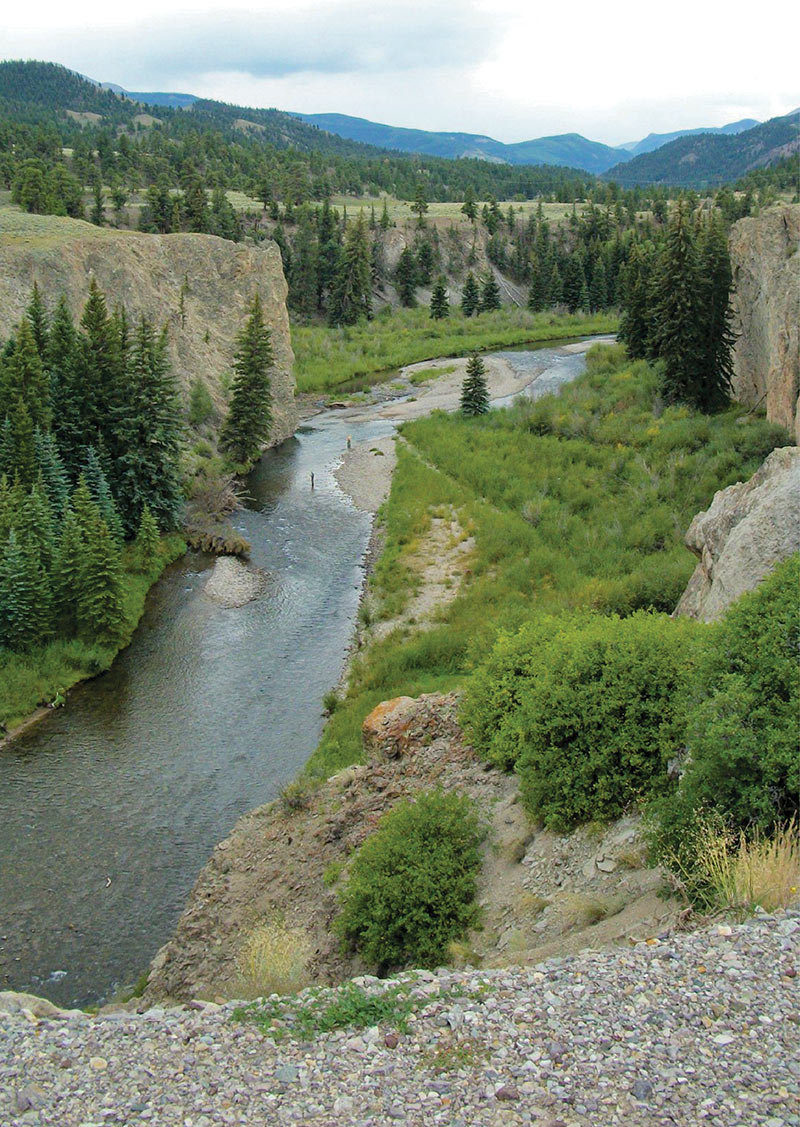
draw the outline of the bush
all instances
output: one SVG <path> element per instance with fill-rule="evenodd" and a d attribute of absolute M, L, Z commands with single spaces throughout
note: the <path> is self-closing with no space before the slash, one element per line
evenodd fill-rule
<path fill-rule="evenodd" d="M 741 597 L 718 625 L 708 628 L 709 634 L 686 721 L 687 743 L 690 755 L 685 774 L 675 794 L 659 802 L 653 809 L 654 825 L 652 840 L 656 857 L 685 870 L 692 868 L 696 851 L 692 843 L 696 810 L 705 809 L 729 826 L 752 834 L 758 829 L 769 832 L 800 814 L 800 755 L 798 749 L 800 730 L 800 607 L 798 603 L 800 555 L 781 564 L 756 590 Z"/>
<path fill-rule="evenodd" d="M 435 965 L 442 960 L 448 942 L 462 935 L 478 918 L 474 902 L 477 872 L 480 862 L 479 845 L 483 835 L 472 803 L 463 796 L 435 791 L 420 795 L 415 802 L 403 801 L 383 816 L 376 831 L 363 844 L 352 865 L 349 879 L 341 894 L 342 910 L 335 925 L 340 934 L 354 944 L 367 961 L 383 968 L 410 963 L 423 966 Z"/>
<path fill-rule="evenodd" d="M 498 696 L 505 699 L 505 714 L 500 716 L 487 751 L 496 762 L 517 763 L 522 801 L 529 812 L 559 831 L 590 820 L 606 821 L 619 816 L 632 804 L 668 786 L 666 763 L 679 747 L 685 695 L 701 626 L 688 621 L 675 622 L 661 615 L 639 612 L 626 619 L 594 616 L 566 618 L 536 627 L 521 632 L 525 644 L 535 644 L 528 657 L 527 678 L 511 676 L 508 662 L 497 663 Z M 505 653 L 522 668 L 519 652 L 505 641 Z M 494 689 L 484 681 L 483 690 L 495 699 Z M 515 692 L 517 704 L 510 708 Z"/>

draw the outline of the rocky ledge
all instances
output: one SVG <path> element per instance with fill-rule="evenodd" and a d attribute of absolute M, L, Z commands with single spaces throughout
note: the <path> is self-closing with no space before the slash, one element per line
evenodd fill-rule
<path fill-rule="evenodd" d="M 618 949 L 553 960 L 521 970 L 414 972 L 388 983 L 366 977 L 356 982 L 369 995 L 398 985 L 410 993 L 414 1006 L 405 1030 L 393 1024 L 294 1037 L 290 1020 L 277 1044 L 251 1024 L 233 1020 L 234 1005 L 191 1003 L 181 1008 L 93 1018 L 78 1012 L 33 1012 L 26 996 L 0 994 L 0 1122 L 15 1127 L 149 1123 L 160 1127 L 286 1124 L 361 1127 L 388 1125 L 471 1127 L 536 1124 L 540 1127 L 644 1127 L 711 1124 L 728 1127 L 798 1127 L 800 1123 L 800 1005 L 797 971 L 800 960 L 800 911 L 789 911 Z M 315 1008 L 337 989 L 306 999 Z"/>

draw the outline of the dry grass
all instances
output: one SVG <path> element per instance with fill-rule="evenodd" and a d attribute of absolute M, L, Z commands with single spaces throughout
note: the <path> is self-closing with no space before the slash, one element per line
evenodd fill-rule
<path fill-rule="evenodd" d="M 571 893 L 565 896 L 559 907 L 563 931 L 588 927 L 618 913 L 623 905 L 620 898 L 589 894 Z"/>
<path fill-rule="evenodd" d="M 280 920 L 273 920 L 259 926 L 251 932 L 242 945 L 237 960 L 238 979 L 237 988 L 243 998 L 249 999 L 277 994 L 295 994 L 309 984 L 310 979 L 305 965 L 312 952 L 311 942 L 304 929 L 288 927 Z"/>
<path fill-rule="evenodd" d="M 708 877 L 714 899 L 720 907 L 737 912 L 749 913 L 758 906 L 770 912 L 800 900 L 800 828 L 793 818 L 790 823 L 768 838 L 760 834 L 749 840 L 741 833 L 737 835 L 709 821 L 702 823 L 700 828 L 698 858 L 700 866 Z"/>

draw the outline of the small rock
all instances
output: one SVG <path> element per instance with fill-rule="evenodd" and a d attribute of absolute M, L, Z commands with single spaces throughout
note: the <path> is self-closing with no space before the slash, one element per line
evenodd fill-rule
<path fill-rule="evenodd" d="M 632 1090 L 635 1099 L 643 1102 L 649 1100 L 653 1095 L 654 1090 L 652 1084 L 644 1078 L 637 1078 L 633 1085 Z"/>
<path fill-rule="evenodd" d="M 103 1071 L 107 1069 L 108 1063 L 104 1057 L 94 1056 L 89 1059 L 89 1067 L 96 1071 Z"/>
<path fill-rule="evenodd" d="M 387 1049 L 396 1049 L 399 1039 L 397 1033 L 387 1033 L 384 1038 L 384 1044 Z"/>
<path fill-rule="evenodd" d="M 47 1103 L 47 1098 L 45 1093 L 42 1088 L 35 1084 L 28 1084 L 16 1093 L 15 1101 L 17 1110 L 20 1113 L 41 1108 Z"/>
<path fill-rule="evenodd" d="M 294 1065 L 286 1064 L 279 1067 L 276 1071 L 275 1076 L 276 1080 L 285 1083 L 293 1083 L 297 1078 L 298 1074 L 298 1070 Z"/>
<path fill-rule="evenodd" d="M 499 1101 L 511 1101 L 520 1099 L 520 1094 L 517 1088 L 510 1084 L 504 1084 L 495 1091 L 495 1099 Z"/>
<path fill-rule="evenodd" d="M 335 1099 L 333 1105 L 333 1113 L 339 1115 L 347 1115 L 353 1113 L 354 1103 L 352 1098 L 348 1096 L 340 1096 Z"/>

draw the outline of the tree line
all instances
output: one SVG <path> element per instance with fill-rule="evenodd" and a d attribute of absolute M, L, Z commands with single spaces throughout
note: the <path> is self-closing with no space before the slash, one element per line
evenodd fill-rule
<path fill-rule="evenodd" d="M 93 280 L 77 327 L 62 296 L 50 316 L 38 286 L 14 335 L 7 341 L 0 357 L 0 402 L 4 414 L 0 436 L 0 646 L 17 652 L 57 637 L 111 643 L 118 639 L 124 620 L 123 552 L 135 566 L 147 571 L 157 551 L 160 532 L 175 528 L 182 509 L 180 454 L 183 427 L 177 387 L 166 356 L 166 339 L 144 315 L 131 324 L 123 309 L 109 311 L 103 294 Z"/>

